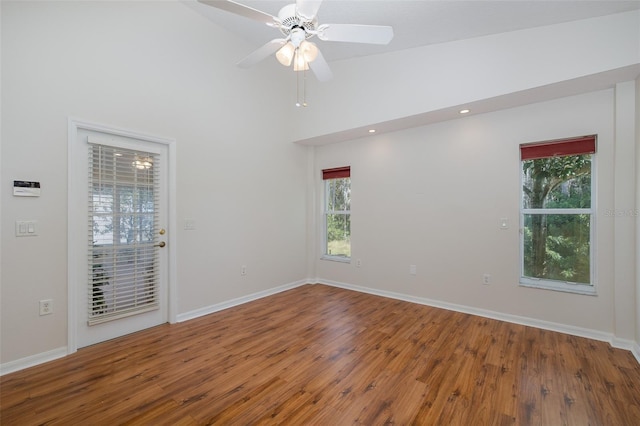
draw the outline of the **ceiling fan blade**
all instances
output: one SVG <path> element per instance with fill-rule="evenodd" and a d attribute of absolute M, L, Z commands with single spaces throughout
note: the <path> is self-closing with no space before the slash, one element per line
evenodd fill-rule
<path fill-rule="evenodd" d="M 322 0 L 296 0 L 296 11 L 299 16 L 309 21 L 311 21 L 315 17 L 322 2 Z"/>
<path fill-rule="evenodd" d="M 317 56 L 313 61 L 309 63 L 309 66 L 318 80 L 321 81 L 326 81 L 330 80 L 333 76 L 332 72 L 328 64 L 321 53 L 318 49 Z"/>
<path fill-rule="evenodd" d="M 265 24 L 269 26 L 279 26 L 279 19 L 269 14 L 231 0 L 197 0 L 199 2 L 212 7 L 230 12 Z"/>
<path fill-rule="evenodd" d="M 237 63 L 238 66 L 242 68 L 248 68 L 256 64 L 279 50 L 283 46 L 287 43 L 287 39 L 274 39 L 264 45 L 253 52 Z"/>
<path fill-rule="evenodd" d="M 393 28 L 389 26 L 367 25 L 345 24 L 326 24 L 319 27 L 318 32 L 318 36 L 321 40 L 328 41 L 353 42 L 360 43 L 378 44 L 385 45 L 389 43 L 393 37 Z"/>

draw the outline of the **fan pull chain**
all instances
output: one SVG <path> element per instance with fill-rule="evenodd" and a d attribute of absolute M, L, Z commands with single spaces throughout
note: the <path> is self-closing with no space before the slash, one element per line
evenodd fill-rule
<path fill-rule="evenodd" d="M 307 73 L 306 69 L 302 71 L 302 81 L 303 79 L 302 85 L 303 97 L 303 101 L 302 106 L 305 107 L 307 106 L 306 97 L 306 85 Z"/>
<path fill-rule="evenodd" d="M 300 71 L 296 71 L 296 107 L 307 107 L 306 98 L 306 77 L 307 75 L 305 67 Z M 297 64 L 299 52 L 296 49 L 294 61 L 295 60 Z M 300 94 L 301 90 L 299 89 L 302 85 L 302 101 L 301 103 Z M 302 84 L 301 79 L 300 74 L 302 74 Z"/>

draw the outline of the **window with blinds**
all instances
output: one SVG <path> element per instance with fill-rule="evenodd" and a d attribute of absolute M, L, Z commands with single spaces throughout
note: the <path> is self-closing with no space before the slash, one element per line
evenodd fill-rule
<path fill-rule="evenodd" d="M 153 154 L 90 143 L 89 149 L 88 238 L 89 255 L 88 264 L 88 324 L 92 325 L 149 311 L 159 309 L 158 253 L 156 243 L 158 224 L 159 169 Z"/>

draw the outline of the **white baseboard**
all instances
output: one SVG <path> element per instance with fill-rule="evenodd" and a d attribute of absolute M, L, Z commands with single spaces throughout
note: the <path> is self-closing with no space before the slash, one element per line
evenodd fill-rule
<path fill-rule="evenodd" d="M 632 340 L 618 338 L 618 337 L 613 336 L 612 340 L 610 342 L 612 346 L 616 348 L 625 349 L 631 351 L 637 359 L 638 358 L 640 364 L 640 360 L 634 351 L 638 346 L 636 342 Z"/>
<path fill-rule="evenodd" d="M 639 364 L 640 362 L 640 345 L 638 342 L 634 342 L 633 346 L 631 350 L 632 353 L 635 357 Z"/>
<path fill-rule="evenodd" d="M 360 292 L 434 307 L 503 321 L 547 330 L 595 340 L 607 342 L 613 347 L 631 351 L 640 364 L 640 347 L 637 342 L 630 340 L 616 338 L 613 334 L 574 326 L 514 315 L 440 301 L 399 293 L 365 287 L 323 279 L 316 279 L 317 284 L 323 284 Z"/>
<path fill-rule="evenodd" d="M 23 358 L 5 363 L 0 364 L 0 376 L 38 365 L 64 357 L 69 354 L 68 353 L 67 347 L 61 347 L 56 349 Z"/>
<path fill-rule="evenodd" d="M 236 306 L 288 290 L 310 283 L 305 279 L 273 288 L 226 301 L 187 312 L 177 315 L 176 322 L 181 322 L 193 319 L 216 312 Z"/>

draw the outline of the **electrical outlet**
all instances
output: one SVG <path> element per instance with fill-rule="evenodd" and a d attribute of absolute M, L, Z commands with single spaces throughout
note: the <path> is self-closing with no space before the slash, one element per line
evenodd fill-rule
<path fill-rule="evenodd" d="M 40 316 L 52 314 L 53 312 L 53 300 L 51 299 L 47 299 L 45 300 L 40 300 L 39 305 L 39 314 Z"/>
<path fill-rule="evenodd" d="M 417 266 L 415 265 L 410 265 L 409 268 L 409 274 L 412 275 L 417 275 Z"/>
<path fill-rule="evenodd" d="M 355 266 L 358 268 L 360 268 L 362 265 L 362 261 L 361 259 L 357 259 L 356 262 Z"/>
<path fill-rule="evenodd" d="M 241 276 L 246 276 L 247 274 L 247 267 L 246 265 L 242 265 L 241 268 Z"/>
<path fill-rule="evenodd" d="M 485 285 L 489 285 L 491 281 L 491 275 L 489 274 L 484 274 L 483 276 L 482 283 Z"/>

